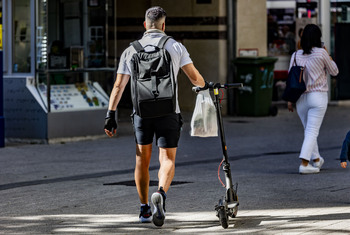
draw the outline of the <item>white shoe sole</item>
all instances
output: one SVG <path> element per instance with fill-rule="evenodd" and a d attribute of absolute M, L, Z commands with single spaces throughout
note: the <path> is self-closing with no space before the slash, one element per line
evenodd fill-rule
<path fill-rule="evenodd" d="M 139 221 L 142 223 L 151 223 L 152 221 L 152 216 L 148 217 L 149 218 L 144 218 L 142 215 L 140 218 L 139 216 Z"/>
<path fill-rule="evenodd" d="M 161 227 L 164 223 L 165 218 L 165 214 L 163 208 L 163 198 L 161 194 L 157 192 L 152 194 L 151 200 L 154 207 L 154 213 L 153 211 L 152 221 L 156 226 Z"/>
<path fill-rule="evenodd" d="M 299 166 L 299 174 L 305 175 L 308 174 L 316 174 L 320 172 L 320 169 L 316 167 L 311 167 L 314 169 L 310 169 L 300 168 Z"/>
<path fill-rule="evenodd" d="M 299 169 L 299 173 L 302 174 L 316 174 L 320 172 L 320 169 L 316 167 L 314 167 L 310 165 L 307 167 L 301 167 L 300 165 Z"/>
<path fill-rule="evenodd" d="M 315 174 L 319 173 L 319 171 L 315 172 L 317 171 L 313 172 L 300 172 L 299 170 L 299 174 L 303 174 L 301 175 L 308 174 Z"/>

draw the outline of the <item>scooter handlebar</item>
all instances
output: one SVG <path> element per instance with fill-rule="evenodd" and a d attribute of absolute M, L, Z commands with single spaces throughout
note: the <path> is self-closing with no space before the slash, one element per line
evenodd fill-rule
<path fill-rule="evenodd" d="M 227 89 L 234 88 L 239 88 L 243 87 L 243 83 L 231 83 L 229 84 L 225 84 L 221 86 L 224 86 L 220 88 L 223 88 Z"/>
<path fill-rule="evenodd" d="M 225 88 L 223 89 L 238 88 L 243 87 L 243 83 L 234 83 L 224 84 L 209 82 L 210 83 L 205 83 L 207 84 L 203 87 L 192 87 L 192 91 L 197 92 L 208 89 L 213 90 L 215 88 Z"/>

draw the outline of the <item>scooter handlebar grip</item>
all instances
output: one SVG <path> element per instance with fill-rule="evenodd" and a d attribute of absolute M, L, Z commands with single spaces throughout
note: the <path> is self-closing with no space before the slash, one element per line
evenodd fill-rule
<path fill-rule="evenodd" d="M 229 84 L 225 84 L 223 85 L 225 89 L 226 88 L 238 88 L 243 87 L 243 83 L 233 83 Z"/>

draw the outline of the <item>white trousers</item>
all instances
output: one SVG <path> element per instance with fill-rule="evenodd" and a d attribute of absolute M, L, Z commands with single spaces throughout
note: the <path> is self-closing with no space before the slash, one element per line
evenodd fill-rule
<path fill-rule="evenodd" d="M 304 93 L 297 101 L 296 106 L 297 112 L 300 118 L 304 128 L 304 139 L 301 150 L 299 158 L 304 159 L 308 161 L 316 159 L 320 157 L 317 141 L 318 134 L 326 111 L 328 103 L 328 96 L 327 92 L 312 92 L 308 93 Z"/>

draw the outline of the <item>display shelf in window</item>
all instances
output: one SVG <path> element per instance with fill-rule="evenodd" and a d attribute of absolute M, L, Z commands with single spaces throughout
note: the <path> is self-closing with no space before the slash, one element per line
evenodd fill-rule
<path fill-rule="evenodd" d="M 50 103 L 51 112 L 79 111 L 83 110 L 106 109 L 108 105 L 108 97 L 101 87 L 96 81 L 92 83 L 79 83 L 73 84 L 51 85 L 50 98 L 51 105 Z M 47 107 L 47 86 L 44 84 L 38 84 L 38 90 Z"/>

